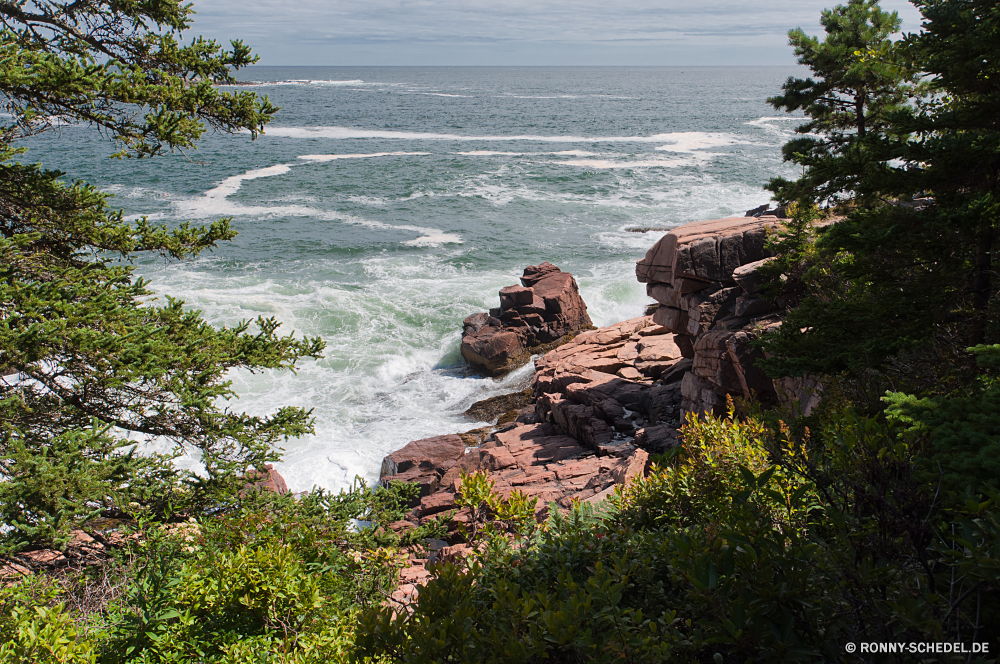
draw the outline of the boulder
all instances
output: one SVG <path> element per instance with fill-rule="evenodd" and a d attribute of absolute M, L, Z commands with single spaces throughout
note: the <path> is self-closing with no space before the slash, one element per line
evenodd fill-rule
<path fill-rule="evenodd" d="M 509 309 L 521 305 L 530 305 L 535 299 L 535 294 L 531 288 L 514 285 L 502 288 L 499 292 L 502 310 Z"/>
<path fill-rule="evenodd" d="M 520 280 L 523 286 L 528 287 L 533 286 L 545 277 L 551 274 L 561 272 L 559 268 L 548 262 L 544 262 L 539 265 L 526 267 Z"/>
<path fill-rule="evenodd" d="M 578 286 L 572 275 L 549 263 L 525 268 L 520 285 L 507 286 L 499 291 L 501 307 L 467 317 L 463 323 L 461 354 L 469 364 L 490 375 L 502 375 L 526 362 L 530 356 L 530 350 L 544 344 L 550 344 L 570 334 L 592 326 L 585 304 L 579 294 Z"/>
<path fill-rule="evenodd" d="M 758 271 L 759 267 L 772 260 L 771 258 L 765 258 L 760 260 L 747 263 L 736 268 L 732 274 L 732 279 L 743 289 L 745 293 L 752 294 L 759 292 L 762 282 L 762 278 Z"/>
<path fill-rule="evenodd" d="M 499 327 L 487 326 L 474 333 L 463 337 L 460 350 L 463 357 L 466 361 L 490 374 L 501 372 L 513 361 L 520 357 L 524 351 L 522 336 L 513 331 Z"/>
<path fill-rule="evenodd" d="M 249 481 L 246 486 L 247 489 L 255 487 L 265 491 L 268 491 L 279 494 L 284 494 L 290 492 L 284 479 L 272 464 L 266 464 L 263 471 L 254 470 L 249 473 L 246 478 Z"/>
<path fill-rule="evenodd" d="M 455 465 L 465 452 L 465 444 L 457 434 L 439 436 L 413 441 L 402 448 L 386 456 L 383 460 L 380 474 L 382 478 L 404 472 L 416 466 L 421 466 L 440 470 L 442 474 L 449 468 Z"/>
<path fill-rule="evenodd" d="M 418 485 L 420 489 L 417 501 L 436 493 L 443 485 L 442 481 L 446 475 L 465 455 L 466 445 L 459 435 L 451 434 L 413 441 L 383 459 L 380 475 L 380 481 L 383 485 L 396 481 L 406 482 Z"/>

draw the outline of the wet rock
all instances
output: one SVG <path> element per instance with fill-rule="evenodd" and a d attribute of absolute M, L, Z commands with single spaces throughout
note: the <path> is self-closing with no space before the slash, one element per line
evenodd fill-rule
<path fill-rule="evenodd" d="M 499 326 L 485 326 L 474 333 L 463 337 L 461 347 L 461 354 L 466 361 L 490 374 L 501 373 L 509 369 L 510 365 L 523 355 L 525 349 L 520 336 L 516 333 Z"/>
<path fill-rule="evenodd" d="M 500 422 L 507 414 L 516 413 L 507 421 L 511 421 L 518 416 L 519 411 L 529 405 L 532 396 L 530 388 L 522 391 L 500 395 L 473 403 L 462 415 L 476 421 L 487 422 Z"/>

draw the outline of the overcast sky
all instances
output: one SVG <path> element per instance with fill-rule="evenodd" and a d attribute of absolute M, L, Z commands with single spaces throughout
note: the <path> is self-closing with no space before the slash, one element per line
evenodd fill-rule
<path fill-rule="evenodd" d="M 785 33 L 791 28 L 801 27 L 811 34 L 820 34 L 819 11 L 834 4 L 834 0 L 294 0 L 195 0 L 197 33 L 219 39 L 242 38 L 261 56 L 261 65 L 792 65 L 795 61 Z M 899 11 L 905 32 L 919 28 L 919 13 L 905 0 L 882 0 L 883 9 Z"/>

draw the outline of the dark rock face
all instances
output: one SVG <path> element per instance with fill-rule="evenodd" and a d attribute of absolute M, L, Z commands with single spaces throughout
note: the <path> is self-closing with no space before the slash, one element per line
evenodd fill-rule
<path fill-rule="evenodd" d="M 486 313 L 475 314 L 465 319 L 461 349 L 462 356 L 471 364 L 489 375 L 502 375 L 527 361 L 531 349 L 554 342 L 568 334 L 592 326 L 585 304 L 579 294 L 578 287 L 572 275 L 549 263 L 527 267 L 521 279 L 522 284 L 505 287 L 499 293 L 501 306 Z"/>

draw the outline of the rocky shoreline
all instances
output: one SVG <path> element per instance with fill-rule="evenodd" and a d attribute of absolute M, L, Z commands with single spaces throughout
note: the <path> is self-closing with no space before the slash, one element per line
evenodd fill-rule
<path fill-rule="evenodd" d="M 397 599 L 405 601 L 417 591 L 430 561 L 460 556 L 467 547 L 457 526 L 470 521 L 469 510 L 457 508 L 462 472 L 485 471 L 503 496 L 517 490 L 537 500 L 536 517 L 544 520 L 551 504 L 565 510 L 576 501 L 599 503 L 619 485 L 647 472 L 651 457 L 680 445 L 679 429 L 686 414 L 721 413 L 728 395 L 747 395 L 763 401 L 798 401 L 808 411 L 811 385 L 796 380 L 771 381 L 754 363 L 762 354 L 750 341 L 780 323 L 781 303 L 763 299 L 756 269 L 769 259 L 765 238 L 781 219 L 758 209 L 752 215 L 691 223 L 671 230 L 636 263 L 636 276 L 657 304 L 652 314 L 593 330 L 572 276 L 547 263 L 526 268 L 521 285 L 500 290 L 501 307 L 464 320 L 463 355 L 487 373 L 495 374 L 519 355 L 538 353 L 530 393 L 503 396 L 520 407 L 498 416 L 492 431 L 480 431 L 478 446 L 467 435 L 451 434 L 412 442 L 384 459 L 380 482 L 406 481 L 420 485 L 420 496 L 406 520 L 390 526 L 400 532 L 450 513 L 450 535 L 425 559 L 411 557 Z M 555 340 L 557 347 L 539 353 L 538 348 Z"/>

